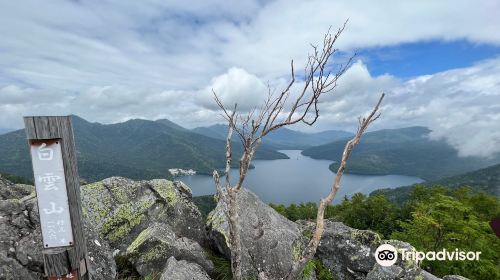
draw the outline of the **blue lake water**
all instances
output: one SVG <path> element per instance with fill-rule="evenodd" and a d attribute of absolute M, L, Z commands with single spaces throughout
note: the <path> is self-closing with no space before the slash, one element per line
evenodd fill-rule
<path fill-rule="evenodd" d="M 320 198 L 327 195 L 331 187 L 335 174 L 328 169 L 332 161 L 326 160 L 318 160 L 302 155 L 299 150 L 283 150 L 282 152 L 288 155 L 291 159 L 269 160 L 256 160 L 252 162 L 255 167 L 248 172 L 244 186 L 254 192 L 264 201 L 268 203 L 277 203 L 284 204 L 308 202 L 318 202 Z M 358 192 L 368 194 L 374 190 L 382 188 L 392 188 L 422 182 L 423 180 L 417 177 L 397 175 L 376 176 L 343 174 L 341 186 L 333 203 L 338 203 L 345 195 L 349 196 Z M 194 175 L 177 178 L 191 187 L 194 196 L 206 195 L 215 193 L 215 186 L 211 176 L 203 175 Z M 231 178 L 236 180 L 238 171 L 234 168 L 231 172 Z"/>

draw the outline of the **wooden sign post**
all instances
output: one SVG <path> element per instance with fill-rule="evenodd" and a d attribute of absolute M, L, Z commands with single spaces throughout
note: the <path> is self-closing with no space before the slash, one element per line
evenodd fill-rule
<path fill-rule="evenodd" d="M 79 179 L 75 151 L 75 147 L 71 120 L 71 116 L 55 116 L 53 117 L 24 117 L 26 133 L 29 143 L 34 172 L 34 176 L 43 243 L 43 252 L 45 275 L 50 279 L 78 279 L 89 280 L 86 242 L 83 230 Z"/>

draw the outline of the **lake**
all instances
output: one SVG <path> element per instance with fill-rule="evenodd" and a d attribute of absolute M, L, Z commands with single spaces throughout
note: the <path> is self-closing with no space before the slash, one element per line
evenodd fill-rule
<path fill-rule="evenodd" d="M 313 159 L 302 155 L 300 150 L 281 150 L 290 157 L 290 159 L 270 160 L 256 160 L 251 163 L 256 167 L 248 171 L 244 186 L 254 192 L 266 203 L 273 203 L 286 204 L 308 202 L 318 202 L 320 198 L 328 194 L 335 175 L 328 167 L 333 161 Z M 350 196 L 358 192 L 368 194 L 374 190 L 382 188 L 391 188 L 423 182 L 421 178 L 409 176 L 395 175 L 376 176 L 344 174 L 341 181 L 341 186 L 333 203 L 339 203 L 345 195 Z M 211 176 L 203 175 L 194 175 L 176 178 L 187 184 L 192 190 L 194 196 L 206 195 L 215 193 L 215 186 Z M 238 170 L 234 168 L 231 172 L 232 181 L 237 178 Z"/>

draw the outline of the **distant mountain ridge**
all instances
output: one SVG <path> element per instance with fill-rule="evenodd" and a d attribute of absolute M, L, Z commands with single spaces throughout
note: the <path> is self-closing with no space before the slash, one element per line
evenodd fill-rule
<path fill-rule="evenodd" d="M 314 133 L 307 133 L 296 131 L 283 127 L 278 130 L 272 132 L 265 136 L 262 142 L 276 149 L 293 149 L 300 150 L 311 147 L 328 143 L 330 142 L 348 138 L 353 136 L 354 134 L 350 132 L 339 130 L 331 130 Z M 192 131 L 210 137 L 220 139 L 225 139 L 227 136 L 227 125 L 219 124 L 209 126 L 207 127 L 199 127 L 192 129 Z"/>
<path fill-rule="evenodd" d="M 355 174 L 372 175 L 382 175 L 395 174 L 415 176 L 428 180 L 434 180 L 482 168 L 500 162 L 500 154 L 494 155 L 490 158 L 470 157 L 459 157 L 457 151 L 443 140 L 437 141 L 431 140 L 428 136 L 431 131 L 427 128 L 417 126 L 398 129 L 386 129 L 366 133 L 362 138 L 359 144 L 354 149 L 347 165 L 346 172 Z M 306 149 L 302 153 L 307 156 L 318 159 L 326 159 L 338 161 L 341 157 L 346 141 L 342 140 Z M 336 173 L 338 164 L 334 163 L 329 168 Z"/>
<path fill-rule="evenodd" d="M 13 131 L 16 129 L 4 128 L 0 128 L 0 135 L 8 133 Z"/>
<path fill-rule="evenodd" d="M 172 168 L 194 169 L 199 172 L 209 174 L 215 169 L 222 168 L 225 163 L 225 141 L 201 135 L 190 131 L 167 120 L 154 121 L 135 119 L 121 123 L 104 125 L 99 123 L 91 123 L 77 116 L 73 116 L 73 123 L 80 176 L 87 180 L 93 181 L 112 176 L 121 176 L 138 179 L 164 178 L 169 177 L 167 169 Z M 32 178 L 32 169 L 24 130 L 18 130 L 0 136 L 0 171 L 28 178 Z M 257 159 L 280 159 L 288 157 L 264 146 L 256 154 Z M 233 148 L 235 158 L 241 153 L 241 148 L 237 146 Z"/>
<path fill-rule="evenodd" d="M 383 189 L 374 191 L 369 195 L 374 195 L 381 192 L 384 193 L 387 198 L 396 203 L 402 203 L 408 200 L 411 192 L 416 185 L 422 185 L 430 187 L 438 185 L 453 189 L 460 187 L 467 186 L 471 188 L 473 192 L 484 192 L 495 196 L 500 197 L 500 163 L 492 166 L 469 172 L 441 179 L 434 181 L 426 182 L 409 186 L 404 186 L 392 189 Z"/>

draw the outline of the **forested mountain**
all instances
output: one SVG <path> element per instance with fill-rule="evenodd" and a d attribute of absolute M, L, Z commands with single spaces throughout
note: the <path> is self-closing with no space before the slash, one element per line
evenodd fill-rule
<path fill-rule="evenodd" d="M 430 130 L 424 127 L 410 127 L 398 129 L 388 129 L 365 133 L 359 144 L 354 148 L 346 169 L 348 173 L 371 175 L 379 175 L 396 174 L 417 176 L 426 180 L 434 180 L 482 168 L 500 162 L 500 155 L 495 155 L 490 158 L 470 157 L 459 157 L 457 151 L 445 141 L 436 141 L 428 138 Z M 346 140 L 341 140 L 304 150 L 302 154 L 318 159 L 326 159 L 338 161 L 341 157 Z M 334 163 L 329 168 L 336 171 L 338 164 Z"/>
<path fill-rule="evenodd" d="M 105 125 L 97 123 L 92 123 L 73 115 L 73 123 L 76 145 L 79 169 L 81 177 L 87 180 L 92 181 L 112 176 L 123 176 L 136 179 L 163 178 L 169 176 L 167 169 L 174 168 L 193 169 L 202 173 L 211 173 L 214 168 L 222 168 L 225 163 L 225 141 L 197 134 L 181 127 L 167 120 L 152 121 L 135 119 L 122 123 Z M 24 130 L 18 130 L 0 136 L 0 171 L 28 178 L 32 178 L 32 170 L 26 138 Z M 270 159 L 287 158 L 285 155 L 263 146 L 255 156 L 259 159 Z M 234 146 L 234 157 L 240 154 L 241 148 Z"/>
<path fill-rule="evenodd" d="M 387 198 L 394 202 L 401 203 L 405 202 L 409 197 L 413 189 L 418 185 L 422 185 L 430 187 L 433 186 L 443 186 L 450 189 L 466 186 L 470 187 L 473 192 L 484 192 L 500 198 L 500 164 L 492 166 L 474 171 L 445 178 L 433 181 L 418 184 L 410 186 L 405 186 L 392 189 L 385 189 L 374 191 L 369 195 L 374 195 L 378 193 L 383 192 Z"/>
<path fill-rule="evenodd" d="M 5 134 L 14 130 L 15 129 L 4 128 L 0 128 L 0 135 Z"/>
<path fill-rule="evenodd" d="M 263 143 L 268 145 L 277 149 L 303 149 L 318 145 L 322 145 L 331 142 L 352 137 L 353 133 L 340 130 L 331 130 L 314 133 L 307 133 L 296 131 L 283 127 L 278 130 L 271 132 L 263 139 Z M 227 126 L 222 124 L 218 124 L 206 127 L 199 127 L 192 130 L 194 132 L 207 136 L 220 139 L 225 139 L 227 134 Z"/>
<path fill-rule="evenodd" d="M 470 186 L 473 190 L 478 191 L 483 191 L 500 197 L 500 163 L 492 166 L 474 171 L 442 179 L 432 182 L 426 183 L 426 185 L 441 185 L 449 187 L 454 188 L 462 186 Z"/>

